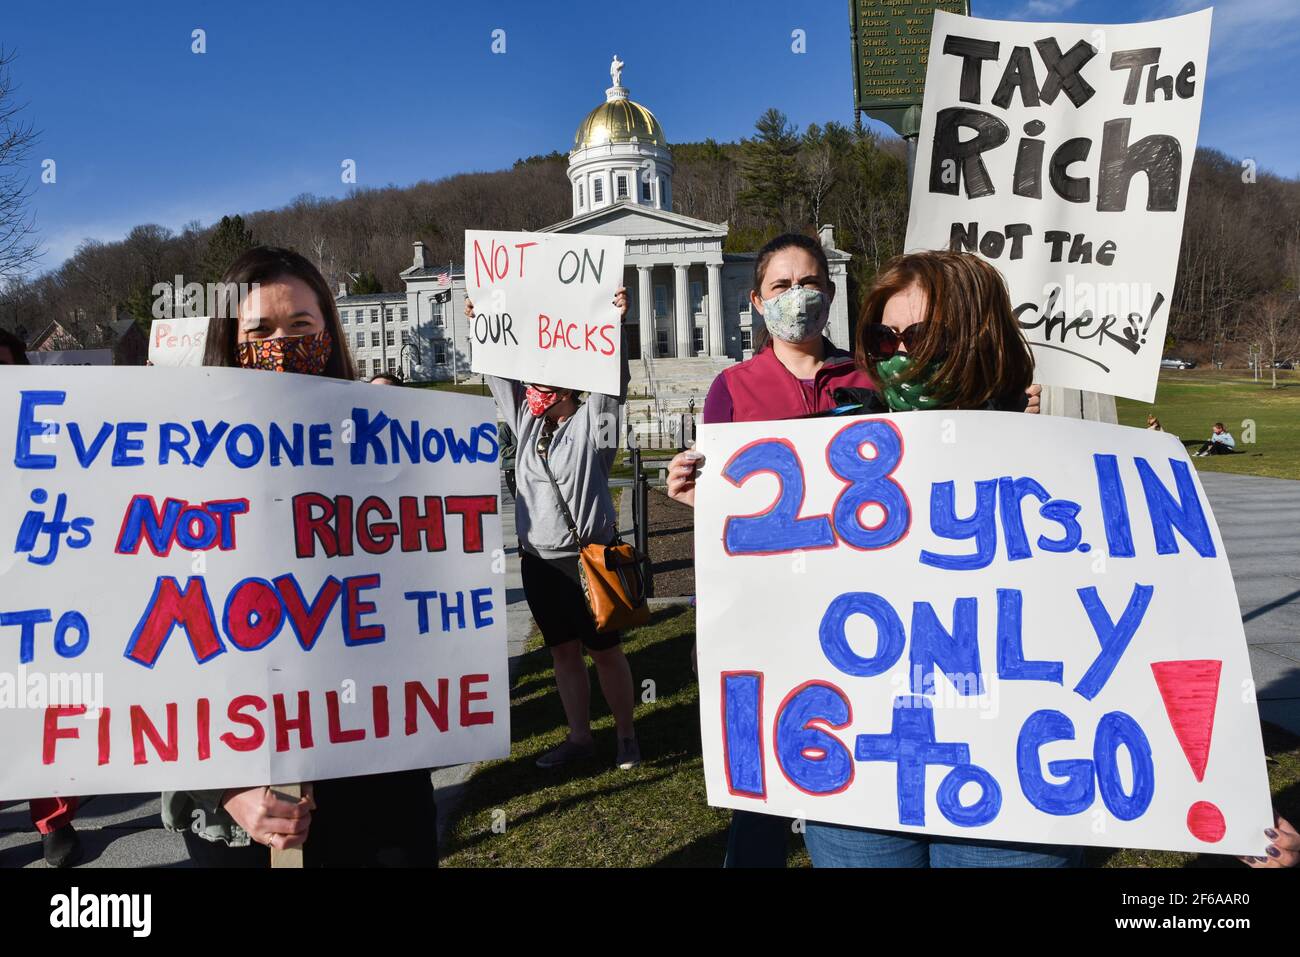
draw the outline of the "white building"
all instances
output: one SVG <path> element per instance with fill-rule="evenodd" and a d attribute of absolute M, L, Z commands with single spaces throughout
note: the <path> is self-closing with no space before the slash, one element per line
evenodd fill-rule
<path fill-rule="evenodd" d="M 718 369 L 752 355 L 753 330 L 763 319 L 750 306 L 754 253 L 723 253 L 729 224 L 708 222 L 672 211 L 673 160 L 664 130 L 652 111 L 632 100 L 621 82 L 622 62 L 615 57 L 604 102 L 592 109 L 578 126 L 569 155 L 568 175 L 572 188 L 573 216 L 542 231 L 623 236 L 626 242 L 624 283 L 630 296 L 624 345 L 633 364 L 632 393 L 657 396 L 656 415 L 682 408 L 693 398 L 698 406 Z M 378 317 L 378 324 L 367 318 L 363 326 L 346 326 L 357 362 L 368 375 L 390 363 L 419 379 L 447 379 L 469 375 L 469 332 L 463 319 L 464 278 L 462 265 L 427 263 L 424 244 L 416 241 L 413 265 L 402 273 L 407 293 L 375 296 L 340 296 L 339 309 Z M 834 248 L 833 228 L 825 225 L 819 231 L 837 290 L 826 335 L 843 346 L 850 342 L 846 269 L 851 255 Z M 413 349 L 401 352 L 402 332 L 416 329 Z M 435 301 L 450 290 L 449 302 Z"/>

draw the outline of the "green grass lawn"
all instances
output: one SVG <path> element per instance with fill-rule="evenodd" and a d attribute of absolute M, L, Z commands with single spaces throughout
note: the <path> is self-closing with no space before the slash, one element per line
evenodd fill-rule
<path fill-rule="evenodd" d="M 455 392 L 459 393 L 486 396 L 490 394 L 486 384 L 480 381 L 480 377 L 475 376 L 472 381 L 456 383 L 448 381 L 442 381 L 415 383 L 408 383 L 409 387 Z"/>
<path fill-rule="evenodd" d="M 1121 399 L 1117 403 L 1120 424 L 1145 427 L 1147 414 L 1151 411 L 1160 419 L 1164 429 L 1197 446 L 1209 437 L 1214 421 L 1222 421 L 1233 436 L 1242 454 L 1196 458 L 1198 469 L 1287 478 L 1300 478 L 1300 372 L 1278 369 L 1278 389 L 1272 389 L 1268 375 L 1258 383 L 1252 381 L 1249 374 L 1238 370 L 1195 369 L 1182 371 L 1162 370 L 1154 405 Z"/>
<path fill-rule="evenodd" d="M 673 607 L 658 610 L 648 625 L 629 633 L 625 646 L 638 690 L 648 678 L 654 682 L 654 700 L 637 704 L 637 726 L 645 763 L 631 771 L 614 770 L 615 731 L 592 671 L 592 713 L 598 756 L 583 764 L 547 771 L 534 767 L 536 757 L 563 741 L 566 730 L 548 653 L 534 635 L 512 691 L 512 753 L 510 759 L 484 764 L 473 776 L 442 854 L 445 866 L 496 867 L 721 866 L 730 811 L 707 806 L 700 749 L 697 685 L 689 663 L 695 624 L 693 608 Z M 1275 801 L 1284 818 L 1300 823 L 1300 738 L 1266 725 L 1265 744 Z M 1236 865 L 1231 859 L 1218 856 L 1099 848 L 1087 852 L 1092 866 L 1164 867 Z M 789 865 L 809 866 L 801 840 L 791 834 Z"/>

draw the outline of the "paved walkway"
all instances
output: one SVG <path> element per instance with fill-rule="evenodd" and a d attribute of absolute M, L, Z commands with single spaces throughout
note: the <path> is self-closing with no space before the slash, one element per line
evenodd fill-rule
<path fill-rule="evenodd" d="M 1201 478 L 1219 523 L 1236 580 L 1262 717 L 1300 734 L 1300 481 L 1201 473 Z M 77 820 L 90 867 L 188 866 L 181 838 L 161 829 L 157 794 L 99 796 L 91 800 Z M 532 628 L 520 581 L 512 498 L 502 490 L 502 514 L 507 561 L 506 599 L 511 660 L 519 655 Z M 0 867 L 43 866 L 38 838 L 31 826 L 25 803 L 0 809 Z M 473 768 L 472 764 L 434 771 L 441 825 L 449 822 Z M 626 539 L 631 539 L 631 490 L 624 485 L 619 510 L 619 525 Z"/>

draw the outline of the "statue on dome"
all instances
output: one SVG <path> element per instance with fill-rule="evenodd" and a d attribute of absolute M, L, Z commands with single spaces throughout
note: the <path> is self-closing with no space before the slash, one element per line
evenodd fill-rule
<path fill-rule="evenodd" d="M 618 57 L 615 53 L 610 66 L 610 73 L 612 80 L 613 87 L 620 87 L 622 71 L 625 64 Z"/>

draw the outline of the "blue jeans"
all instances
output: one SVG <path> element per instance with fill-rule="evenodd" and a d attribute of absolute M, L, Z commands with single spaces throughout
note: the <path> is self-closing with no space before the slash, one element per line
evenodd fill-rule
<path fill-rule="evenodd" d="M 1018 844 L 954 838 L 942 836 L 871 830 L 809 821 L 806 826 L 805 841 L 814 867 L 893 868 L 1009 867 L 1014 868 L 1082 866 L 1082 848 L 1039 844 Z"/>

